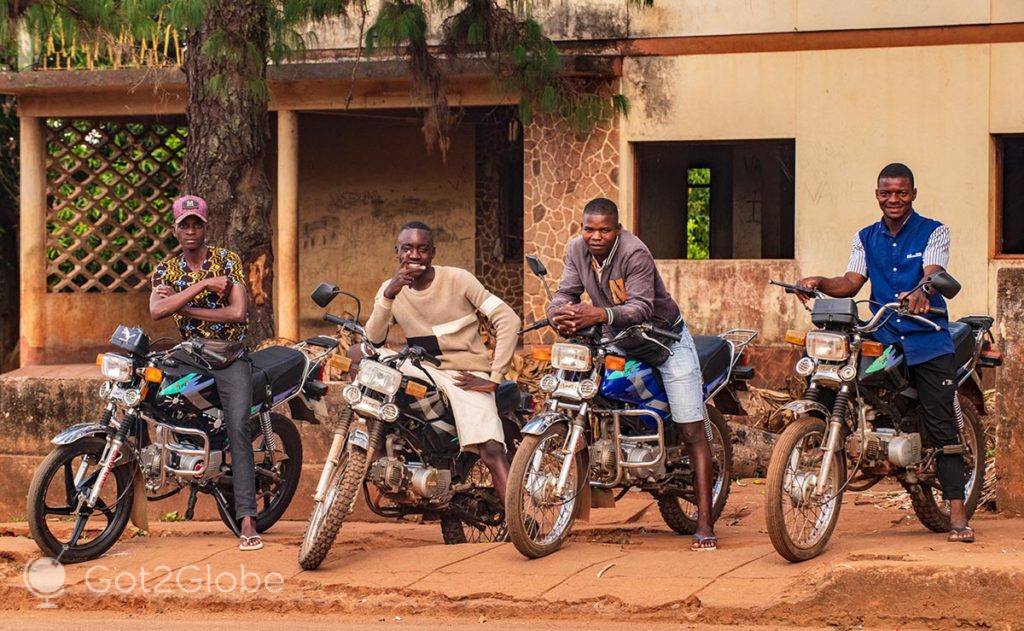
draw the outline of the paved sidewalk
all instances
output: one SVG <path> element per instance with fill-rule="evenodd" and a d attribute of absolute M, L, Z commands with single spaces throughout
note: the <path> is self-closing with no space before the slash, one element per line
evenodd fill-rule
<path fill-rule="evenodd" d="M 316 611 L 329 616 L 439 617 L 443 619 L 584 619 L 709 622 L 726 625 L 899 626 L 1016 625 L 1024 616 L 1024 522 L 984 514 L 976 519 L 979 543 L 955 545 L 921 527 L 911 513 L 877 507 L 864 496 L 849 494 L 832 544 L 820 558 L 794 566 L 776 555 L 763 531 L 763 485 L 748 481 L 736 484 L 719 528 L 723 548 L 715 552 L 689 552 L 688 539 L 667 531 L 650 497 L 633 494 L 612 510 L 594 510 L 591 524 L 580 523 L 572 540 L 561 552 L 528 562 L 509 544 L 443 546 L 437 524 L 346 524 L 331 555 L 318 571 L 302 572 L 295 561 L 304 523 L 284 521 L 270 532 L 263 552 L 241 553 L 219 523 L 160 523 L 149 536 L 124 539 L 99 561 L 65 568 L 68 588 L 55 601 L 61 609 L 114 612 L 165 610 L 229 611 L 243 600 L 245 609 L 276 615 Z M 21 572 L 25 563 L 39 554 L 20 523 L 0 526 L 3 602 L 0 609 L 29 610 L 39 601 L 23 587 Z M 262 584 L 258 595 L 227 589 L 240 577 L 253 585 L 272 576 L 273 590 Z"/>

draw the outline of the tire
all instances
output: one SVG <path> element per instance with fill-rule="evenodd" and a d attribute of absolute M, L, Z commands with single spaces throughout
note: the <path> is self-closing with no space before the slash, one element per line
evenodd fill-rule
<path fill-rule="evenodd" d="M 829 512 L 817 529 L 818 535 L 810 541 L 795 541 L 786 524 L 787 504 L 797 504 L 786 485 L 792 452 L 808 440 L 813 444 L 818 436 L 818 444 L 823 441 L 826 428 L 825 421 L 812 417 L 804 417 L 794 421 L 785 428 L 774 447 L 770 458 L 766 483 L 766 525 L 771 542 L 778 553 L 791 562 L 801 562 L 818 556 L 827 545 L 837 523 L 842 503 L 842 494 L 835 495 L 827 502 L 810 505 L 811 510 L 816 506 Z M 832 494 L 841 489 L 846 477 L 846 464 L 844 452 L 840 451 L 835 456 L 830 475 Z M 817 463 L 807 467 L 807 472 L 818 472 Z M 820 515 L 815 521 L 823 520 Z"/>
<path fill-rule="evenodd" d="M 720 467 L 716 480 L 718 486 L 713 492 L 713 521 L 717 521 L 726 505 L 730 491 L 732 475 L 732 454 L 731 433 L 725 418 L 716 408 L 709 406 L 707 410 L 712 426 L 713 435 L 712 456 L 716 459 L 716 449 L 720 451 L 719 461 L 714 463 Z M 675 532 L 682 535 L 693 535 L 697 529 L 696 506 L 688 500 L 674 495 L 659 495 L 657 499 L 659 510 L 665 523 Z"/>
<path fill-rule="evenodd" d="M 507 527 L 504 522 L 504 506 L 501 510 L 502 523 L 498 526 L 488 526 L 482 531 L 476 527 L 467 523 L 457 516 L 449 512 L 442 513 L 440 517 L 440 525 L 444 544 L 453 545 L 467 543 L 488 543 L 507 540 Z M 459 457 L 465 459 L 463 465 L 467 473 L 467 478 L 476 481 L 480 487 L 484 487 L 483 492 L 489 492 L 496 501 L 497 495 L 491 483 L 490 472 L 477 455 L 467 452 Z M 452 502 L 458 502 L 458 495 Z"/>
<path fill-rule="evenodd" d="M 567 427 L 560 423 L 548 428 L 541 436 L 531 435 L 525 436 L 517 451 L 511 466 L 506 497 L 506 517 L 510 540 L 519 552 L 529 558 L 539 558 L 555 552 L 562 546 L 570 533 L 579 510 L 578 501 L 582 486 L 587 483 L 585 449 L 578 452 L 573 458 L 573 466 L 577 475 L 571 476 L 567 487 L 573 493 L 570 499 L 552 505 L 558 512 L 558 517 L 552 525 L 552 530 L 541 541 L 537 541 L 545 522 L 539 521 L 525 512 L 525 503 L 535 503 L 534 493 L 529 490 L 528 479 L 533 480 L 530 470 L 535 456 L 539 450 L 561 449 L 565 442 Z M 551 483 L 552 471 L 549 466 L 543 482 L 546 489 Z M 549 459 L 560 467 L 561 457 Z M 553 473 L 557 479 L 557 465 Z"/>
<path fill-rule="evenodd" d="M 314 508 L 299 548 L 298 561 L 303 570 L 313 570 L 319 567 L 329 552 L 346 518 L 353 508 L 356 498 L 365 478 L 367 452 L 358 447 L 352 446 L 342 452 L 341 461 L 333 476 L 323 502 Z"/>
<path fill-rule="evenodd" d="M 61 553 L 64 543 L 52 531 L 46 518 L 47 514 L 46 496 L 55 475 L 59 474 L 67 467 L 73 476 L 78 467 L 73 464 L 75 458 L 88 455 L 95 457 L 96 461 L 102 456 L 106 443 L 105 439 L 88 437 L 66 445 L 61 445 L 49 453 L 35 470 L 28 492 L 27 507 L 27 519 L 32 538 L 46 556 L 57 558 Z M 139 475 L 135 463 L 131 462 L 114 467 L 104 486 L 109 486 L 111 479 L 115 483 L 111 493 L 99 496 L 101 500 L 114 500 L 114 505 L 105 528 L 95 537 L 68 549 L 61 558 L 62 563 L 78 563 L 98 558 L 116 543 L 123 532 L 130 517 L 134 499 L 133 486 L 133 475 Z M 95 472 L 90 472 L 84 479 L 80 488 L 93 485 L 86 483 L 95 478 Z M 97 519 L 95 513 L 90 520 Z"/>
<path fill-rule="evenodd" d="M 272 431 L 280 441 L 276 451 L 283 451 L 289 458 L 276 464 L 281 478 L 281 487 L 275 491 L 273 499 L 267 504 L 265 497 L 263 510 L 259 510 L 260 495 L 265 481 L 264 477 L 256 475 L 256 483 L 257 507 L 259 511 L 256 516 L 256 530 L 261 533 L 267 531 L 283 516 L 294 496 L 301 476 L 303 453 L 300 434 L 293 421 L 280 414 L 272 413 L 271 418 Z M 227 501 L 227 509 L 218 505 L 218 511 L 223 522 L 231 529 L 236 522 L 232 488 L 221 489 Z M 262 432 L 257 421 L 252 432 L 253 440 L 262 440 Z M 254 453 L 258 457 L 261 451 Z"/>
<path fill-rule="evenodd" d="M 965 433 L 970 432 L 973 436 L 962 436 L 972 451 L 973 462 L 965 462 L 965 472 L 968 476 L 965 500 L 965 507 L 968 519 L 972 517 L 980 500 L 984 484 L 986 443 L 985 436 L 978 413 L 971 402 L 961 398 L 960 403 L 965 422 L 964 429 Z M 911 499 L 913 509 L 919 521 L 927 528 L 935 532 L 948 532 L 952 529 L 948 506 L 937 497 L 938 491 L 927 485 L 905 485 Z"/>

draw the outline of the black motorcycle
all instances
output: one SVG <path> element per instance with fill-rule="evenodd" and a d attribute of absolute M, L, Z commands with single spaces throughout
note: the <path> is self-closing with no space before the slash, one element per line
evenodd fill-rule
<path fill-rule="evenodd" d="M 980 498 L 985 470 L 985 437 L 978 414 L 986 412 L 977 369 L 1001 364 L 1000 354 L 991 348 L 993 318 L 974 314 L 949 323 L 956 361 L 958 390 L 955 401 L 961 444 L 940 448 L 930 444 L 916 390 L 909 386 L 908 367 L 899 345 L 885 346 L 869 337 L 891 317 L 910 318 L 941 331 L 939 325 L 926 318 L 908 313 L 906 303 L 894 302 L 878 306 L 874 317 L 861 322 L 854 299 L 833 299 L 808 288 L 774 282 L 789 292 L 816 298 L 809 315 L 818 329 L 803 335 L 787 332 L 787 341 L 803 346 L 806 352 L 796 365 L 796 373 L 808 381 L 803 396 L 782 409 L 792 417 L 773 448 L 767 476 L 766 515 L 768 533 L 777 552 L 792 563 L 817 557 L 826 546 L 837 523 L 844 491 L 864 491 L 888 476 L 894 476 L 909 493 L 914 512 L 924 526 L 939 533 L 951 530 L 948 504 L 941 500 L 934 459 L 940 451 L 963 454 L 966 514 L 972 515 Z M 950 300 L 961 287 L 948 273 L 932 274 L 916 288 L 927 287 Z M 945 317 L 945 310 L 932 307 L 930 313 Z"/>
<path fill-rule="evenodd" d="M 152 351 L 153 343 L 141 329 L 118 325 L 110 343 L 124 352 L 100 354 L 97 361 L 106 380 L 98 394 L 107 403 L 99 422 L 72 425 L 51 440 L 57 446 L 36 469 L 28 493 L 27 515 L 31 535 L 44 554 L 69 564 L 98 558 L 118 540 L 134 511 L 146 511 L 145 501 L 161 500 L 187 489 L 189 493 L 184 519 L 191 519 L 199 492 L 213 496 L 222 520 L 237 536 L 240 532 L 234 509 L 226 426 L 208 358 L 219 359 L 193 341 L 185 341 L 166 350 Z M 252 367 L 251 430 L 255 459 L 257 509 L 256 529 L 263 533 L 281 518 L 296 492 L 302 468 L 302 443 L 294 421 L 272 410 L 288 402 L 293 418 L 319 423 L 326 388 L 320 379 L 325 360 L 339 345 L 338 339 L 319 335 L 290 347 L 272 346 L 247 355 Z"/>
<path fill-rule="evenodd" d="M 318 568 L 328 553 L 361 490 L 367 507 L 380 516 L 396 519 L 413 516 L 440 520 L 443 539 L 447 544 L 496 541 L 505 539 L 504 508 L 491 482 L 489 471 L 475 453 L 461 453 L 454 418 L 443 394 L 422 364 L 439 365 L 439 360 L 419 347 L 411 346 L 397 353 L 378 350 L 365 343 L 365 332 L 359 322 L 360 304 L 356 297 L 325 282 L 314 293 L 314 300 L 324 309 L 340 293 L 356 300 L 356 316 L 350 320 L 326 313 L 323 318 L 362 339 L 360 361 L 354 379 L 342 390 L 347 406 L 334 426 L 334 435 L 314 497 L 314 506 L 299 552 L 299 565 L 305 570 Z M 510 458 L 518 444 L 520 427 L 530 401 L 513 382 L 502 382 L 495 395 Z M 420 376 L 408 376 L 398 369 L 408 361 Z"/>

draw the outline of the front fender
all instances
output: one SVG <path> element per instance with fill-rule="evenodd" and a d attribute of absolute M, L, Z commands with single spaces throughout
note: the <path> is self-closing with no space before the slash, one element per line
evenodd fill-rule
<path fill-rule="evenodd" d="M 106 435 L 108 428 L 98 423 L 81 423 L 70 426 L 59 433 L 51 439 L 51 443 L 58 445 L 63 445 L 70 444 L 89 436 L 96 435 Z"/>
<path fill-rule="evenodd" d="M 556 412 L 543 412 L 531 418 L 521 430 L 522 435 L 541 435 L 558 422 L 569 424 L 570 420 L 566 415 Z"/>
<path fill-rule="evenodd" d="M 804 399 L 800 399 L 787 403 L 779 408 L 779 413 L 784 414 L 791 414 L 794 418 L 802 416 L 810 415 L 818 417 L 824 420 L 828 419 L 830 415 L 830 411 L 821 403 Z"/>

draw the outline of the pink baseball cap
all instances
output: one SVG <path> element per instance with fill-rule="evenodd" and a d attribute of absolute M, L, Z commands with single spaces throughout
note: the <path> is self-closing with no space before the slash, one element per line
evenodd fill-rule
<path fill-rule="evenodd" d="M 192 195 L 187 195 L 177 198 L 173 203 L 173 215 L 175 226 L 179 225 L 184 219 L 190 216 L 194 216 L 206 223 L 208 219 L 208 209 L 206 201 L 200 197 Z"/>

